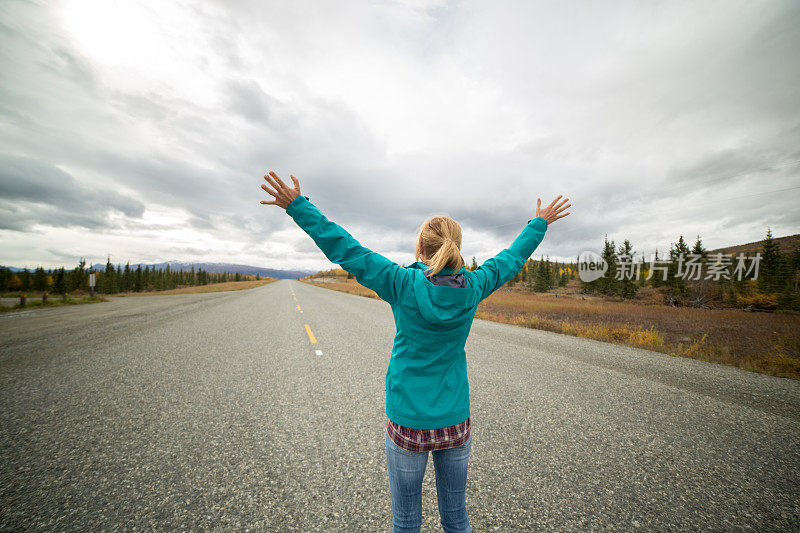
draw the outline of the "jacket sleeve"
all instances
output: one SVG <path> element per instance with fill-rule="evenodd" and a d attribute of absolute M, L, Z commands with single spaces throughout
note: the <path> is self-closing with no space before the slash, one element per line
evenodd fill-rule
<path fill-rule="evenodd" d="M 366 287 L 375 291 L 381 299 L 391 303 L 396 301 L 409 276 L 407 269 L 390 260 L 382 255 L 364 247 L 343 228 L 323 215 L 314 204 L 309 201 L 308 197 L 300 195 L 289 204 L 286 211 L 293 219 L 314 241 L 327 258 L 355 276 L 356 280 Z"/>
<path fill-rule="evenodd" d="M 543 239 L 548 225 L 547 221 L 541 216 L 530 220 L 526 226 L 512 244 L 494 257 L 489 259 L 474 271 L 480 291 L 480 300 L 484 299 L 515 276 Z"/>

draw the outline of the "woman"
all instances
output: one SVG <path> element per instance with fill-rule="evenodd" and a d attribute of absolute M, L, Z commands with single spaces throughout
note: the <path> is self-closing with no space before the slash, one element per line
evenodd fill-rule
<path fill-rule="evenodd" d="M 536 213 L 511 245 L 473 271 L 466 270 L 461 253 L 461 227 L 447 216 L 432 216 L 421 226 L 416 243 L 416 263 L 403 267 L 362 246 L 345 230 L 325 217 L 300 191 L 299 181 L 292 174 L 293 188 L 288 186 L 272 171 L 263 177 L 272 186 L 260 185 L 275 200 L 260 203 L 281 206 L 314 241 L 326 256 L 391 305 L 397 330 L 386 376 L 386 452 L 395 532 L 419 531 L 421 526 L 421 491 L 429 450 L 433 454 L 440 519 L 445 532 L 471 531 L 466 509 L 465 494 L 471 439 L 471 427 L 465 344 L 478 304 L 518 273 L 543 238 L 549 224 L 570 214 L 564 212 L 570 205 L 559 196 L 543 209 L 538 198 Z"/>

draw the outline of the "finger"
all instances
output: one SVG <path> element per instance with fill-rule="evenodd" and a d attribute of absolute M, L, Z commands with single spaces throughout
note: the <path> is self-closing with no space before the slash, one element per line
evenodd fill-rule
<path fill-rule="evenodd" d="M 563 218 L 570 214 L 569 212 L 568 212 L 564 214 L 556 217 L 553 219 L 554 221 L 558 219 Z"/>
<path fill-rule="evenodd" d="M 559 209 L 565 203 L 570 199 L 567 198 L 565 198 L 555 206 L 555 209 Z"/>
<path fill-rule="evenodd" d="M 262 201 L 259 203 L 263 204 L 276 205 L 278 204 L 277 200 L 273 201 Z"/>
<path fill-rule="evenodd" d="M 271 190 L 270 188 L 263 184 L 259 187 L 261 188 L 269 194 L 273 196 L 273 197 L 277 197 L 277 193 L 276 192 Z"/>
<path fill-rule="evenodd" d="M 548 208 L 552 208 L 555 203 L 563 196 L 561 195 L 560 195 L 552 201 L 548 206 Z"/>
<path fill-rule="evenodd" d="M 556 209 L 556 213 L 559 213 L 565 210 L 571 206 L 571 204 L 568 204 L 562 207 L 558 207 L 560 208 Z"/>
<path fill-rule="evenodd" d="M 541 199 L 539 198 L 537 198 L 536 213 L 538 214 L 540 210 L 541 204 Z"/>
<path fill-rule="evenodd" d="M 296 190 L 299 194 L 300 190 L 300 185 L 298 180 L 295 176 L 290 174 L 290 176 L 294 184 L 295 191 Z"/>
<path fill-rule="evenodd" d="M 264 178 L 276 191 L 280 191 L 282 189 L 281 188 L 273 178 L 268 174 L 264 176 Z"/>
<path fill-rule="evenodd" d="M 282 187 L 283 188 L 288 188 L 284 182 L 281 179 L 275 172 L 271 171 L 270 174 Z"/>

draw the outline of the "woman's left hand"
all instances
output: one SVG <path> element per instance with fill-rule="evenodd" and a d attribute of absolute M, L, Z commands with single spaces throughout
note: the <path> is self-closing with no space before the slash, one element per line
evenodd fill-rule
<path fill-rule="evenodd" d="M 274 171 L 271 171 L 267 174 L 263 177 L 275 190 L 270 189 L 267 185 L 263 184 L 259 186 L 276 199 L 272 201 L 261 201 L 260 204 L 266 204 L 277 205 L 286 209 L 291 202 L 300 195 L 300 187 L 298 179 L 290 174 L 290 176 L 294 184 L 294 188 L 288 187 Z"/>

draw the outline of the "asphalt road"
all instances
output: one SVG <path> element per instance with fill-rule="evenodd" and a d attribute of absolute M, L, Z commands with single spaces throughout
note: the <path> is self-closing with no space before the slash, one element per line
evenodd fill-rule
<path fill-rule="evenodd" d="M 293 281 L 279 281 L 256 289 L 226 293 L 119 298 L 105 303 L 28 311 L 0 316 L 0 530 L 208 529 L 390 531 L 391 511 L 385 453 L 384 381 L 395 327 L 388 304 Z M 571 530 L 800 530 L 800 383 L 611 344 L 476 320 L 467 346 L 474 434 L 467 491 L 468 510 L 474 531 Z M 429 460 L 423 492 L 424 531 L 439 531 L 433 463 Z M 311 344 L 307 324 L 318 343 Z"/>

